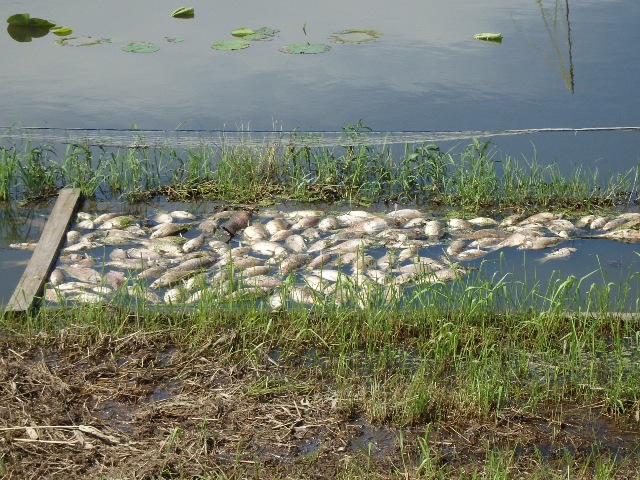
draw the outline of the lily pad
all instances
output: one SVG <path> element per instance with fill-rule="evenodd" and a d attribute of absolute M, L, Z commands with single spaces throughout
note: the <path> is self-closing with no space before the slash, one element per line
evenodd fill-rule
<path fill-rule="evenodd" d="M 474 35 L 474 39 L 485 41 L 487 41 L 497 43 L 501 43 L 503 38 L 502 34 L 498 33 L 480 33 Z"/>
<path fill-rule="evenodd" d="M 281 30 L 264 27 L 257 30 L 252 34 L 244 36 L 243 39 L 251 41 L 258 41 L 271 40 Z"/>
<path fill-rule="evenodd" d="M 232 31 L 231 34 L 236 37 L 243 37 L 257 33 L 253 29 L 247 28 L 240 28 Z"/>
<path fill-rule="evenodd" d="M 211 47 L 212 49 L 224 51 L 237 50 L 243 49 L 249 47 L 250 43 L 244 40 L 225 40 L 219 41 L 214 43 Z"/>
<path fill-rule="evenodd" d="M 40 38 L 46 36 L 49 32 L 49 27 L 27 26 L 11 25 L 7 25 L 7 31 L 11 38 L 19 42 L 30 42 L 34 38 Z"/>
<path fill-rule="evenodd" d="M 172 12 L 172 17 L 176 18 L 180 18 L 184 19 L 193 18 L 195 13 L 194 7 L 180 7 Z"/>
<path fill-rule="evenodd" d="M 85 37 L 69 37 L 63 38 L 56 40 L 56 43 L 62 46 L 73 46 L 78 47 L 99 45 L 105 43 L 111 43 L 111 38 L 83 36 Z"/>
<path fill-rule="evenodd" d="M 40 38 L 48 34 L 50 28 L 55 26 L 55 23 L 41 18 L 31 18 L 29 13 L 24 13 L 20 14 L 15 14 L 7 18 L 8 25 L 7 30 L 8 34 L 15 40 L 19 42 L 29 42 L 34 38 Z"/>
<path fill-rule="evenodd" d="M 336 32 L 329 36 L 329 40 L 335 43 L 348 44 L 356 44 L 372 42 L 378 39 L 382 34 L 381 32 L 370 29 L 349 29 Z"/>
<path fill-rule="evenodd" d="M 315 43 L 316 44 L 308 43 L 295 43 L 284 46 L 280 50 L 281 52 L 291 54 L 317 54 L 326 52 L 330 50 L 330 46 L 325 44 Z"/>
<path fill-rule="evenodd" d="M 133 53 L 152 53 L 161 49 L 154 44 L 149 42 L 131 42 L 122 47 L 122 51 Z"/>
<path fill-rule="evenodd" d="M 48 20 L 43 19 L 39 18 L 31 18 L 29 13 L 25 13 L 21 14 L 16 14 L 11 16 L 7 18 L 7 23 L 12 26 L 21 26 L 38 27 L 49 28 L 55 26 L 55 23 Z"/>
<path fill-rule="evenodd" d="M 182 37 L 165 37 L 166 41 L 170 43 L 180 43 L 184 41 L 184 38 Z"/>
<path fill-rule="evenodd" d="M 50 28 L 50 32 L 58 36 L 66 36 L 70 35 L 73 31 L 71 28 L 62 26 L 55 26 Z"/>

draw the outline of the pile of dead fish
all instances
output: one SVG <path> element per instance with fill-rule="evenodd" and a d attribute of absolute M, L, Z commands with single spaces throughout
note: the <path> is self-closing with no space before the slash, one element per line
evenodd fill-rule
<path fill-rule="evenodd" d="M 415 284 L 449 282 L 467 273 L 466 263 L 506 247 L 533 250 L 550 250 L 539 262 L 570 256 L 576 248 L 560 246 L 569 239 L 598 237 L 631 242 L 640 241 L 640 213 L 625 213 L 614 218 L 587 216 L 573 222 L 549 212 L 525 217 L 515 214 L 499 221 L 483 217 L 468 219 L 439 219 L 415 209 L 404 209 L 382 214 L 359 211 L 331 214 L 319 210 L 277 211 L 221 211 L 202 218 L 183 211 L 154 214 L 152 219 L 114 213 L 95 215 L 80 213 L 63 249 L 56 268 L 51 275 L 45 297 L 47 303 L 90 302 L 106 303 L 134 296 L 149 303 L 182 304 L 206 303 L 211 305 L 240 301 L 263 302 L 275 309 L 294 304 L 348 304 L 364 307 L 397 301 Z"/>

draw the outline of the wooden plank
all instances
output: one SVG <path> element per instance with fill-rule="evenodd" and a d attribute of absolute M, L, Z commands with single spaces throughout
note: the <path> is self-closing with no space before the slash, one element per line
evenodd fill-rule
<path fill-rule="evenodd" d="M 42 232 L 41 237 L 23 274 L 5 310 L 8 313 L 24 313 L 37 306 L 38 301 L 43 292 L 44 285 L 53 267 L 67 230 L 80 200 L 80 188 L 67 188 L 61 190 L 50 216 Z"/>

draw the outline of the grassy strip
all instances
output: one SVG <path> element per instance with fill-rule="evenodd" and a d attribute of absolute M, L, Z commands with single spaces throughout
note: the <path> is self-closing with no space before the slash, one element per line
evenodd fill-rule
<path fill-rule="evenodd" d="M 332 202 L 337 200 L 360 204 L 383 202 L 415 202 L 426 205 L 444 205 L 477 211 L 516 208 L 588 209 L 629 203 L 637 178 L 637 169 L 603 178 L 599 172 L 576 169 L 568 176 L 562 175 L 556 164 L 542 166 L 535 160 L 521 162 L 512 158 L 496 159 L 486 143 L 474 142 L 457 153 L 441 151 L 437 146 L 429 144 L 405 149 L 404 154 L 394 156 L 390 148 L 358 147 L 314 148 L 304 147 L 234 147 L 204 148 L 180 152 L 168 149 L 132 148 L 124 151 L 71 145 L 60 159 L 50 148 L 0 148 L 0 201 L 15 198 L 34 199 L 49 195 L 64 186 L 80 187 L 87 196 L 115 197 L 124 195 L 133 201 L 164 194 L 174 200 L 198 198 L 215 199 L 234 204 L 264 204 L 288 200 Z"/>
<path fill-rule="evenodd" d="M 411 301 L 354 309 L 357 298 L 340 306 L 320 304 L 311 309 L 295 308 L 274 312 L 256 307 L 254 302 L 234 303 L 216 291 L 190 310 L 178 306 L 171 312 L 154 310 L 136 298 L 126 307 L 84 306 L 44 310 L 25 320 L 1 319 L 4 352 L 71 350 L 70 358 L 93 362 L 91 351 L 114 361 L 125 351 L 124 364 L 139 351 L 148 352 L 135 362 L 137 375 L 142 375 L 141 365 L 162 361 L 154 356 L 168 349 L 184 352 L 175 358 L 175 376 L 195 385 L 219 371 L 232 372 L 233 381 L 223 392 L 235 392 L 234 402 L 252 405 L 252 411 L 272 405 L 293 405 L 297 399 L 308 399 L 337 425 L 360 419 L 395 432 L 395 454 L 381 461 L 372 443 L 349 461 L 337 460 L 339 478 L 435 478 L 508 478 L 512 476 L 580 478 L 609 478 L 621 472 L 638 474 L 632 445 L 626 445 L 631 455 L 617 457 L 609 450 L 569 451 L 561 439 L 563 424 L 576 424 L 570 413 L 579 410 L 597 431 L 598 420 L 587 419 L 588 412 L 614 417 L 619 428 L 638 433 L 637 416 L 640 409 L 640 325 L 637 314 L 619 315 L 611 311 L 637 297 L 637 275 L 631 274 L 624 284 L 599 286 L 589 283 L 591 277 L 552 279 L 545 285 L 510 282 L 507 276 L 486 281 L 480 274 L 458 279 L 450 285 L 421 283 L 413 291 Z M 193 465 L 194 445 L 203 445 L 197 430 L 177 426 L 167 432 L 163 444 L 167 455 L 156 475 L 187 478 L 187 465 Z M 236 446 L 236 458 L 220 464 L 206 478 L 237 478 L 241 475 L 283 479 L 283 473 L 271 463 L 243 453 L 251 450 L 251 440 Z M 553 432 L 548 442 L 561 445 L 559 454 L 544 455 L 526 441 L 540 441 L 520 437 L 507 425 L 537 421 Z M 464 432 L 471 425 L 483 425 L 484 432 L 502 432 L 503 436 L 484 433 L 481 445 L 457 456 L 447 452 L 446 432 Z M 327 456 L 319 453 L 298 458 L 286 472 L 290 477 L 307 478 L 308 470 L 321 467 Z M 212 359 L 204 372 L 189 373 L 202 359 Z M 63 375 L 70 370 L 63 365 L 53 366 Z M 110 377 L 114 367 L 97 369 Z"/>

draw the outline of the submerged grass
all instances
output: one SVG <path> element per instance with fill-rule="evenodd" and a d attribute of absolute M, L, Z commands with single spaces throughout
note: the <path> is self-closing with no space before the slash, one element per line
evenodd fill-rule
<path fill-rule="evenodd" d="M 358 204 L 385 202 L 412 202 L 425 205 L 443 205 L 470 210 L 498 211 L 511 208 L 588 209 L 630 203 L 637 178 L 637 169 L 605 177 L 597 170 L 587 171 L 578 166 L 568 175 L 562 175 L 557 164 L 541 165 L 536 159 L 520 161 L 510 157 L 496 158 L 488 143 L 475 142 L 461 149 L 443 152 L 435 145 L 406 146 L 402 155 L 388 147 L 375 148 L 371 146 L 320 148 L 300 146 L 228 147 L 206 147 L 182 151 L 136 147 L 117 150 L 72 144 L 60 159 L 50 147 L 1 148 L 0 199 L 21 198 L 32 199 L 50 195 L 63 186 L 79 186 L 85 195 L 111 198 L 123 195 L 134 201 L 162 194 L 176 200 L 198 198 L 215 199 L 234 204 L 263 204 L 289 200 L 330 202 L 343 201 Z"/>

